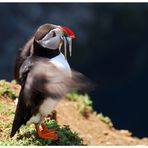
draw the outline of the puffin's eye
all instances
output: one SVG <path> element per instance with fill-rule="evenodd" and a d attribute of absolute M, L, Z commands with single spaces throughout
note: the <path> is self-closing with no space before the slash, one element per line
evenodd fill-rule
<path fill-rule="evenodd" d="M 56 35 L 56 34 L 53 30 L 53 36 L 51 37 L 55 37 Z"/>

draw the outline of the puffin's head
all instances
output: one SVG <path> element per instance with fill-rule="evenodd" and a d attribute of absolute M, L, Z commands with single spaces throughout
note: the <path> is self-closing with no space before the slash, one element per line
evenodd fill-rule
<path fill-rule="evenodd" d="M 69 45 L 69 49 L 70 55 L 71 57 L 72 43 L 72 39 L 76 38 L 75 37 L 74 33 L 73 32 L 73 31 L 66 27 L 62 26 L 55 25 L 51 24 L 44 24 L 40 26 L 37 30 L 34 36 L 35 42 L 36 42 L 42 46 L 42 47 L 47 48 L 52 50 L 56 50 L 57 49 L 61 50 L 61 48 L 64 42 L 65 55 L 66 57 L 67 44 Z"/>

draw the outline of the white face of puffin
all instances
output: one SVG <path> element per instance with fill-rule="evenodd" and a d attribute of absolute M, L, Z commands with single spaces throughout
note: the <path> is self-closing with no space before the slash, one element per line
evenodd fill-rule
<path fill-rule="evenodd" d="M 58 48 L 59 48 L 60 45 L 62 40 L 63 33 L 61 29 L 57 28 L 50 31 L 50 32 L 45 35 L 45 37 L 38 41 L 39 44 L 46 48 L 53 49 L 54 50 Z"/>
<path fill-rule="evenodd" d="M 45 37 L 38 41 L 37 42 L 42 46 L 45 48 L 50 48 L 48 49 L 56 50 L 58 47 L 61 52 L 61 48 L 64 42 L 64 53 L 66 58 L 67 56 L 67 43 L 69 47 L 68 46 L 69 50 L 70 56 L 72 55 L 72 38 L 70 37 L 65 37 L 63 31 L 60 27 L 60 26 L 56 28 L 50 31 L 50 32 L 45 35 Z"/>

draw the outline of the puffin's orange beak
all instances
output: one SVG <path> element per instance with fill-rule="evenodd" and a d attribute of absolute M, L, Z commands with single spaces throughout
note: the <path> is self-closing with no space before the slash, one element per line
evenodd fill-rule
<path fill-rule="evenodd" d="M 75 38 L 75 36 L 74 32 L 70 29 L 64 26 L 60 26 L 60 28 L 62 28 L 69 36 L 70 37 L 73 39 Z"/>

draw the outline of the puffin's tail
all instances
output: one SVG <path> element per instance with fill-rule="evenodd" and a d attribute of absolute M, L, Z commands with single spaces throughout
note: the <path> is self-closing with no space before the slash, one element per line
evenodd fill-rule
<path fill-rule="evenodd" d="M 13 137 L 18 129 L 20 128 L 22 124 L 20 118 L 21 113 L 19 112 L 21 111 L 20 108 L 20 104 L 22 99 L 20 98 L 22 98 L 20 94 L 20 97 L 19 97 L 17 106 L 15 116 L 13 122 L 12 128 L 11 132 L 10 137 Z"/>
<path fill-rule="evenodd" d="M 22 93 L 22 88 L 18 99 L 18 103 L 16 109 L 15 116 L 13 122 L 12 128 L 11 132 L 10 137 L 12 137 L 16 134 L 17 130 L 21 127 L 21 125 L 25 123 L 24 119 L 26 112 L 26 107 L 24 103 L 22 102 L 24 101 Z"/>

